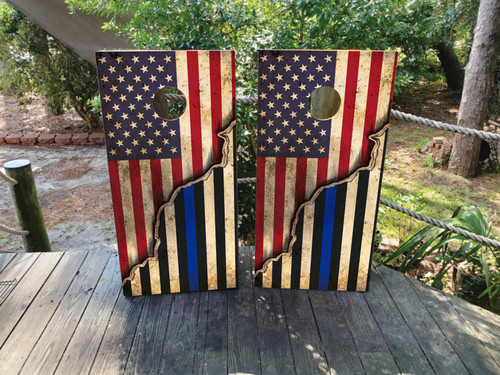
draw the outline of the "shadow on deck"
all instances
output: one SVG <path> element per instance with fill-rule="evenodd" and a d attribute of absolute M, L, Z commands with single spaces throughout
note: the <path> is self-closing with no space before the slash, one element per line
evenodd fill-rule
<path fill-rule="evenodd" d="M 426 286 L 384 266 L 371 271 L 370 291 L 366 293 L 257 289 L 252 286 L 251 248 L 240 248 L 239 290 L 128 298 L 122 295 L 117 254 L 107 252 L 93 252 L 10 254 L 0 254 L 0 374 L 123 374 L 227 374 L 352 374 L 397 374 L 500 374 L 500 316 Z"/>

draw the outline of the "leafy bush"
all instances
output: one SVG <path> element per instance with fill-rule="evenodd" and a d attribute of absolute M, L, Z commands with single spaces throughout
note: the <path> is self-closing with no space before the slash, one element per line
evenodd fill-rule
<path fill-rule="evenodd" d="M 57 40 L 53 38 L 44 30 L 26 17 L 3 2 L 0 2 L 0 64 L 3 68 L 0 80 L 0 90 L 21 97 L 33 94 L 43 96 L 55 115 L 61 114 L 67 107 L 73 107 L 90 128 L 97 127 L 99 119 L 99 113 L 92 110 L 91 101 L 98 93 L 97 78 L 95 68 Z"/>
<path fill-rule="evenodd" d="M 484 280 L 484 287 L 477 299 L 487 294 L 491 303 L 494 297 L 500 290 L 500 249 L 487 246 L 482 243 L 446 230 L 429 225 L 424 228 L 401 245 L 398 250 L 382 259 L 385 264 L 392 265 L 404 273 L 416 268 L 426 259 L 432 256 L 440 265 L 440 269 L 431 279 L 431 286 L 443 288 L 445 278 L 452 267 L 458 268 L 472 276 Z M 442 221 L 454 226 L 485 237 L 491 237 L 492 222 L 477 208 L 473 207 L 463 211 L 461 206 L 455 210 L 451 219 L 446 219 Z M 462 293 L 467 293 L 463 291 L 464 285 L 462 285 Z"/>

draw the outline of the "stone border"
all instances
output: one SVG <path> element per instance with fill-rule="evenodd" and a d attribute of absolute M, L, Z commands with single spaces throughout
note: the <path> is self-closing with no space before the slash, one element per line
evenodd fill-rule
<path fill-rule="evenodd" d="M 4 133 L 0 133 L 0 144 L 21 145 L 48 145 L 53 144 L 64 145 L 68 145 L 72 144 L 77 145 L 90 145 L 94 144 L 101 145 L 105 145 L 105 137 L 104 133 L 98 132 L 91 133 L 60 134 L 52 133 L 44 133 L 42 134 L 38 133 L 24 134 L 16 133 L 10 134 Z"/>

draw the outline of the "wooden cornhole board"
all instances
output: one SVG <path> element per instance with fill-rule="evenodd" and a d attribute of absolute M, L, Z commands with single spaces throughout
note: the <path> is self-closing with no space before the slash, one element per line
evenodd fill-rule
<path fill-rule="evenodd" d="M 375 230 L 385 148 L 397 57 L 395 52 L 368 51 L 324 50 L 269 50 L 259 52 L 259 96 L 258 103 L 256 235 L 255 278 L 256 285 L 263 287 L 309 289 L 366 291 L 368 286 L 368 277 Z M 328 108 L 332 101 L 331 113 L 323 114 L 320 109 Z M 330 92 L 325 102 L 321 89 Z"/>
<path fill-rule="evenodd" d="M 234 51 L 103 51 L 96 53 L 112 196 L 124 293 L 128 295 L 144 295 L 235 288 L 237 276 L 235 161 L 235 96 Z M 186 105 L 184 113 L 176 119 L 161 118 L 153 102 L 156 93 L 164 87 L 175 87 L 185 95 Z"/>

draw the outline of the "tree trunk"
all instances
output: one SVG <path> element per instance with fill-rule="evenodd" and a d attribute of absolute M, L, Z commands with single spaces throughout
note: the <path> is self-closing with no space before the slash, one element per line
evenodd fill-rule
<path fill-rule="evenodd" d="M 497 55 L 500 45 L 500 0 L 481 0 L 479 8 L 472 49 L 470 55 L 469 61 L 466 68 L 464 84 L 458 118 L 458 125 L 479 130 L 482 129 L 488 107 L 488 103 L 492 87 L 493 77 Z M 449 170 L 465 177 L 473 177 L 478 173 L 479 154 L 481 139 L 475 137 L 456 134 L 453 149 L 450 159 Z"/>
<path fill-rule="evenodd" d="M 449 42 L 441 42 L 436 45 L 439 60 L 444 71 L 447 83 L 449 89 L 457 91 L 461 90 L 463 82 L 464 74 L 463 70 L 460 65 L 459 61 L 452 44 Z"/>

